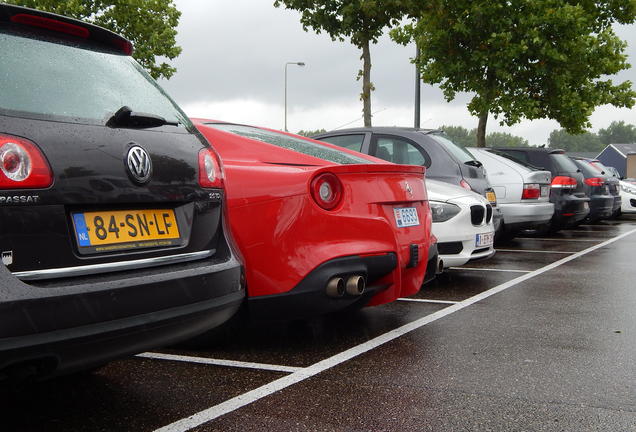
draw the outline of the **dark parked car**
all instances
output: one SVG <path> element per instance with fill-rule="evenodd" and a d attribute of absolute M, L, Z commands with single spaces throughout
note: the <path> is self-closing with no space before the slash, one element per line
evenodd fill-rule
<path fill-rule="evenodd" d="M 538 148 L 497 148 L 496 150 L 503 152 L 518 160 L 538 168 L 550 171 L 552 175 L 552 180 L 550 190 L 550 200 L 554 205 L 554 214 L 549 224 L 544 228 L 553 231 L 557 231 L 562 228 L 574 225 L 583 220 L 589 213 L 589 197 L 585 194 L 584 177 L 574 162 L 562 150 L 536 147 Z"/>
<path fill-rule="evenodd" d="M 426 166 L 426 178 L 442 181 L 468 189 L 485 196 L 494 208 L 493 223 L 497 231 L 503 216 L 497 207 L 496 196 L 486 177 L 485 171 L 482 164 L 478 161 L 466 150 L 452 142 L 442 131 L 436 130 L 396 127 L 373 127 L 369 128 L 356 128 L 331 131 L 314 136 L 313 138 L 371 155 L 398 164 L 405 164 Z"/>
<path fill-rule="evenodd" d="M 180 109 L 131 57 L 132 43 L 103 28 L 52 14 L 0 3 L 0 44 L 3 53 L 0 68 L 0 245 L 3 263 L 0 267 L 0 380 L 29 376 L 38 379 L 100 366 L 112 359 L 189 338 L 221 324 L 237 310 L 245 297 L 241 267 L 225 234 L 222 209 L 223 181 L 218 157 Z"/>
<path fill-rule="evenodd" d="M 591 197 L 590 206 L 590 213 L 587 218 L 589 221 L 596 221 L 602 219 L 615 217 L 619 215 L 621 209 L 620 180 L 606 167 L 599 160 L 577 157 L 572 158 L 585 176 L 586 194 Z"/>

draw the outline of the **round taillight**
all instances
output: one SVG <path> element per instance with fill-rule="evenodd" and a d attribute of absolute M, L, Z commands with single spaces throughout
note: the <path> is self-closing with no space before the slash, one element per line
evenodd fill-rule
<path fill-rule="evenodd" d="M 219 160 L 218 160 L 217 156 L 212 149 L 207 148 L 201 150 L 199 153 L 199 184 L 205 188 L 218 188 L 222 187 L 222 173 Z"/>
<path fill-rule="evenodd" d="M 16 182 L 21 182 L 28 178 L 32 170 L 32 163 L 28 153 L 18 144 L 11 142 L 5 142 L 0 148 L 0 159 L 2 162 L 0 168 L 5 176 L 9 179 Z"/>
<path fill-rule="evenodd" d="M 337 207 L 342 200 L 343 190 L 342 184 L 336 175 L 329 173 L 323 173 L 314 178 L 311 184 L 311 193 L 314 200 L 320 207 L 326 210 L 331 210 Z"/>

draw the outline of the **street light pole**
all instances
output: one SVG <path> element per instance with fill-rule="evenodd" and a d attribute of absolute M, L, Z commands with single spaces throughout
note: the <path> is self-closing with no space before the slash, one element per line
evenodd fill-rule
<path fill-rule="evenodd" d="M 287 66 L 290 65 L 295 65 L 303 67 L 305 66 L 305 62 L 287 62 L 286 64 L 285 62 L 284 73 L 284 131 L 287 132 L 287 78 Z"/>
<path fill-rule="evenodd" d="M 414 118 L 414 127 L 419 130 L 420 126 L 420 111 L 421 101 L 420 103 L 421 93 L 420 87 L 421 81 L 420 72 L 418 66 L 418 61 L 420 56 L 420 52 L 419 48 L 416 42 L 415 73 L 415 95 Z"/>

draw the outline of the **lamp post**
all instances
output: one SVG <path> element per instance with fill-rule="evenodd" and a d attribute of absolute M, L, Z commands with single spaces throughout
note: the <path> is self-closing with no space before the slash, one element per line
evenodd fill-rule
<path fill-rule="evenodd" d="M 284 131 L 288 132 L 287 127 L 287 66 L 290 65 L 296 65 L 302 67 L 306 66 L 304 62 L 287 62 L 286 64 L 285 62 L 284 85 Z"/>

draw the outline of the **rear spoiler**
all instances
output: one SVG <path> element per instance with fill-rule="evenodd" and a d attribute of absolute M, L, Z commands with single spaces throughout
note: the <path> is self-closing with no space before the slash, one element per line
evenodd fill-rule
<path fill-rule="evenodd" d="M 549 150 L 549 153 L 552 154 L 565 154 L 565 150 L 561 149 L 555 149 L 553 150 Z"/>
<path fill-rule="evenodd" d="M 133 51 L 133 44 L 127 39 L 111 31 L 101 27 L 78 20 L 55 14 L 24 7 L 5 4 L 0 4 L 0 23 L 10 23 L 14 25 L 29 27 L 33 29 L 41 29 L 78 39 L 88 40 L 100 44 L 117 51 L 125 55 L 132 55 Z"/>

